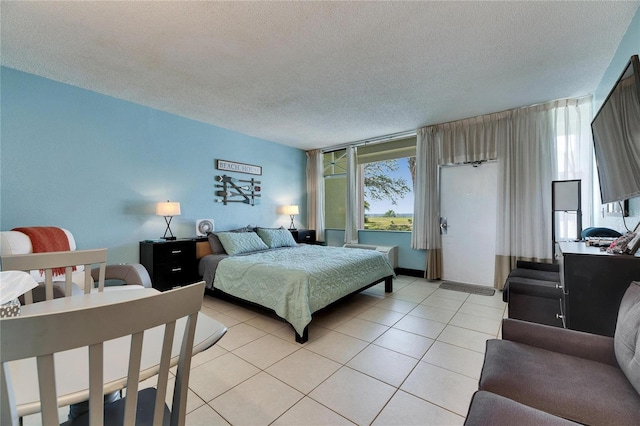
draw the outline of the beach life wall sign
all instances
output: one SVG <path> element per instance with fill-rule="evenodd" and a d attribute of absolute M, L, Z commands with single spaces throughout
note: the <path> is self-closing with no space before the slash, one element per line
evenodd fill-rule
<path fill-rule="evenodd" d="M 216 169 L 226 171 L 243 173 L 255 175 L 262 175 L 262 167 L 254 165 L 218 159 L 216 162 Z"/>

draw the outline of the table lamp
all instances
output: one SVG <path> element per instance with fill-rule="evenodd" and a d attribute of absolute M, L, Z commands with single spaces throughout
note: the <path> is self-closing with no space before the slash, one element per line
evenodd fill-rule
<path fill-rule="evenodd" d="M 291 221 L 289 228 L 291 230 L 295 230 L 294 219 L 295 215 L 299 214 L 299 207 L 296 205 L 286 205 L 288 206 L 284 206 L 282 210 L 284 214 L 286 214 L 290 215 Z"/>
<path fill-rule="evenodd" d="M 168 200 L 167 202 L 163 202 L 157 203 L 156 210 L 156 215 L 160 216 L 164 216 L 167 227 L 164 234 L 163 239 L 168 240 L 176 240 L 176 238 L 171 231 L 170 227 L 170 223 L 173 216 L 177 216 L 181 214 L 180 203 L 178 202 L 171 202 Z M 171 236 L 166 236 L 168 232 Z"/>

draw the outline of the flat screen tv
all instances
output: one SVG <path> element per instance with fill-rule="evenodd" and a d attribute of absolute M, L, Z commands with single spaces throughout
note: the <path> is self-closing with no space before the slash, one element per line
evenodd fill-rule
<path fill-rule="evenodd" d="M 628 64 L 591 123 L 597 168 L 599 178 L 602 203 L 608 203 L 620 201 L 635 197 L 640 196 L 640 63 L 638 55 L 633 55 Z"/>

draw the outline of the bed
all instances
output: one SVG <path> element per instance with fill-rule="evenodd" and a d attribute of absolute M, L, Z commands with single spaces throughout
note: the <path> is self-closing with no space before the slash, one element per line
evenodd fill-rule
<path fill-rule="evenodd" d="M 280 233 L 287 243 L 277 243 L 262 236 L 266 244 L 248 247 L 238 251 L 225 246 L 225 253 L 213 248 L 213 253 L 205 255 L 200 259 L 199 270 L 209 289 L 270 309 L 291 324 L 295 331 L 297 343 L 305 343 L 308 338 L 308 326 L 314 313 L 349 295 L 385 281 L 385 292 L 392 292 L 393 269 L 386 256 L 374 250 L 299 244 L 285 238 L 289 231 L 285 230 L 286 234 Z M 231 236 L 237 238 L 256 240 L 254 236 Z M 217 233 L 221 240 L 227 237 L 226 233 Z M 273 230 L 269 230 L 269 234 L 278 234 Z M 259 230 L 254 235 L 265 234 Z"/>

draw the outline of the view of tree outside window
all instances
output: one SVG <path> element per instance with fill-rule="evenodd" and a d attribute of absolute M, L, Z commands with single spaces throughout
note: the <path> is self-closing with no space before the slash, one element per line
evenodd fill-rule
<path fill-rule="evenodd" d="M 364 202 L 364 229 L 377 230 L 411 231 L 413 222 L 413 184 L 415 177 L 415 157 L 395 159 L 366 163 L 362 167 L 364 175 L 364 194 L 362 194 Z M 346 220 L 346 188 L 347 184 L 346 167 L 346 149 L 324 153 L 325 209 L 325 227 L 331 229 L 344 229 Z"/>
<path fill-rule="evenodd" d="M 364 164 L 364 229 L 375 230 L 411 231 L 413 222 L 413 184 L 415 177 L 415 157 L 404 158 L 368 163 Z"/>

